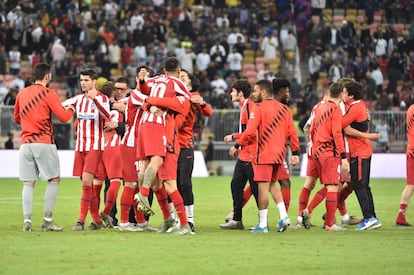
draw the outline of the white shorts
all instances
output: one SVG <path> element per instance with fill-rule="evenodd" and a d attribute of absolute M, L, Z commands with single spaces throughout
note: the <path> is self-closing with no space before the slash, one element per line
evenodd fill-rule
<path fill-rule="evenodd" d="M 20 180 L 25 181 L 36 180 L 40 177 L 44 180 L 48 180 L 60 176 L 60 164 L 56 145 L 54 144 L 30 143 L 20 145 L 19 156 L 19 176 Z"/>

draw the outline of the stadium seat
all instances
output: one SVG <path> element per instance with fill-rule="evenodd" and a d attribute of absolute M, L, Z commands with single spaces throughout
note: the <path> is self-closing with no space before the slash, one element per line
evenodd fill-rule
<path fill-rule="evenodd" d="M 345 14 L 348 15 L 352 15 L 356 16 L 357 14 L 357 9 L 351 9 L 349 8 L 345 10 Z"/>

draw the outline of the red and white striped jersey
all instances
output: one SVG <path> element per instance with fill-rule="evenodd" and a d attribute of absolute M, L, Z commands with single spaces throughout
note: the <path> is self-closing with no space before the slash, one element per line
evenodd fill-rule
<path fill-rule="evenodd" d="M 166 98 L 170 98 L 174 97 L 181 98 L 183 103 L 186 99 L 190 99 L 191 95 L 183 82 L 179 79 L 175 77 L 171 76 L 164 75 L 160 75 L 153 78 L 147 80 L 146 83 L 151 89 L 149 97 Z M 164 110 L 163 116 L 153 114 L 148 111 L 144 111 L 141 119 L 141 123 L 154 123 L 166 125 L 165 118 L 168 110 Z"/>
<path fill-rule="evenodd" d="M 135 143 L 137 128 L 143 112 L 142 107 L 147 96 L 143 94 L 138 90 L 134 89 L 128 98 L 127 105 L 125 111 L 126 122 L 125 123 L 125 132 L 124 136 L 121 143 L 129 147 L 134 147 Z"/>
<path fill-rule="evenodd" d="M 121 143 L 121 137 L 114 128 L 112 130 L 108 132 L 104 132 L 104 135 L 105 147 L 115 147 L 120 145 Z M 123 113 L 120 112 L 116 110 L 111 110 L 110 113 L 110 118 L 105 121 L 116 122 L 123 122 Z"/>
<path fill-rule="evenodd" d="M 84 152 L 94 150 L 103 150 L 104 146 L 104 130 L 103 128 L 105 120 L 110 117 L 109 98 L 100 92 L 96 96 L 93 100 L 89 99 L 83 94 L 76 95 L 62 103 L 63 106 L 67 106 L 71 105 L 75 107 L 78 121 L 77 130 L 77 138 L 75 147 L 75 151 Z"/>

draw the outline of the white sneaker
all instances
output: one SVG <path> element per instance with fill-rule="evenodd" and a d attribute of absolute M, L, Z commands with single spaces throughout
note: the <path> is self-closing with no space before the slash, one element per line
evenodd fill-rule
<path fill-rule="evenodd" d="M 225 221 L 226 223 L 230 221 L 231 220 L 233 220 L 234 214 L 234 212 L 232 211 L 225 217 Z"/>
<path fill-rule="evenodd" d="M 168 229 L 167 229 L 166 233 L 170 233 L 176 231 L 180 228 L 180 225 L 178 220 L 175 220 L 175 225 L 171 227 Z"/>
<path fill-rule="evenodd" d="M 155 231 L 159 230 L 151 226 L 148 222 L 147 220 L 146 222 L 142 223 L 138 223 L 136 226 L 142 229 L 144 230 L 142 231 Z"/>
<path fill-rule="evenodd" d="M 122 232 L 140 232 L 144 231 L 143 228 L 142 228 L 131 223 L 120 223 L 118 229 Z"/>
<path fill-rule="evenodd" d="M 325 231 L 331 232 L 338 231 L 344 231 L 348 230 L 344 227 L 340 226 L 336 224 L 334 224 L 334 225 L 330 227 L 326 225 L 325 227 Z"/>

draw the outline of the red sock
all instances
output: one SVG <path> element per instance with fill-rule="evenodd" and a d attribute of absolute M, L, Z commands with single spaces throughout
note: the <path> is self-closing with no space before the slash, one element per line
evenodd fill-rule
<path fill-rule="evenodd" d="M 183 200 L 178 190 L 175 190 L 174 192 L 169 195 L 173 203 L 180 221 L 180 226 L 187 224 L 187 219 L 185 210 Z"/>
<path fill-rule="evenodd" d="M 335 214 L 337 206 L 337 198 L 338 192 L 327 192 L 326 195 L 326 211 L 325 224 L 330 227 L 334 225 Z"/>
<path fill-rule="evenodd" d="M 82 190 L 80 204 L 80 214 L 78 220 L 79 221 L 83 223 L 85 223 L 86 217 L 90 206 L 93 193 L 93 191 L 92 186 L 86 186 L 82 185 Z"/>
<path fill-rule="evenodd" d="M 309 213 L 312 213 L 313 209 L 315 208 L 325 199 L 327 191 L 325 187 L 322 187 L 321 189 L 317 191 L 317 192 L 314 196 L 308 207 Z"/>
<path fill-rule="evenodd" d="M 298 216 L 301 216 L 302 212 L 307 206 L 309 199 L 310 194 L 310 190 L 307 188 L 303 187 L 299 195 L 299 203 L 298 212 Z"/>
<path fill-rule="evenodd" d="M 242 207 L 244 207 L 244 205 L 248 202 L 252 195 L 252 191 L 250 186 L 249 186 L 245 188 L 244 191 L 243 196 L 243 200 Z"/>
<path fill-rule="evenodd" d="M 99 210 L 100 202 L 100 197 L 101 193 L 102 185 L 93 185 L 93 189 L 94 193 L 95 194 L 98 201 L 97 204 L 98 204 L 98 208 Z"/>
<path fill-rule="evenodd" d="M 158 190 L 153 192 L 155 194 L 159 205 L 163 215 L 163 219 L 166 220 L 170 215 L 170 210 L 168 202 L 168 195 L 164 187 L 163 186 Z"/>
<path fill-rule="evenodd" d="M 408 206 L 407 204 L 400 204 L 400 212 L 405 213 Z"/>
<path fill-rule="evenodd" d="M 290 205 L 291 193 L 289 188 L 282 188 L 281 191 L 283 198 L 284 203 L 285 205 L 286 211 L 287 213 Z"/>
<path fill-rule="evenodd" d="M 102 185 L 93 185 L 93 190 L 92 197 L 89 210 L 90 210 L 91 216 L 93 221 L 98 224 L 101 224 L 101 221 L 99 213 L 100 194 L 100 192 Z"/>
<path fill-rule="evenodd" d="M 116 202 L 119 190 L 121 184 L 120 181 L 111 181 L 110 184 L 110 186 L 107 192 L 106 197 L 105 207 L 103 212 L 109 216 L 112 209 Z"/>
<path fill-rule="evenodd" d="M 147 197 L 149 196 L 149 188 L 145 186 L 143 186 L 140 188 L 140 192 L 142 196 Z"/>
<path fill-rule="evenodd" d="M 135 189 L 128 186 L 125 186 L 121 195 L 120 206 L 121 210 L 120 217 L 120 222 L 123 223 L 128 223 L 129 221 L 129 214 L 131 206 L 133 201 L 133 197 L 135 193 Z"/>
<path fill-rule="evenodd" d="M 351 189 L 347 186 L 344 186 L 339 194 L 338 199 L 338 209 L 340 213 L 342 216 L 348 213 L 347 212 L 345 201 L 347 197 L 351 194 L 353 190 Z"/>

